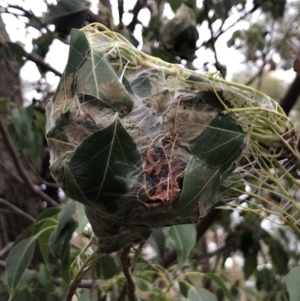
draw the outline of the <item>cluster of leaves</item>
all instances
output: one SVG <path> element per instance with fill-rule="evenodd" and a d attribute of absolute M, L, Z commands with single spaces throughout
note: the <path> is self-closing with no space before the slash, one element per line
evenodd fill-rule
<path fill-rule="evenodd" d="M 87 222 L 83 217 L 83 206 L 77 203 L 77 214 L 79 225 L 74 219 L 74 214 L 76 210 L 75 202 L 69 201 L 62 208 L 54 208 L 48 209 L 39 215 L 35 222 L 18 237 L 6 261 L 6 273 L 2 276 L 11 300 L 24 300 L 25 295 L 27 300 L 32 300 L 31 293 L 37 289 L 44 289 L 47 293 L 47 300 L 58 300 L 64 296 L 70 283 L 70 274 L 75 276 L 81 265 L 81 261 L 91 256 L 73 247 L 71 252 L 70 239 L 76 229 L 76 235 L 81 235 Z M 158 258 L 163 259 L 167 236 L 169 240 L 168 244 L 174 245 L 178 251 L 177 279 L 162 267 L 156 264 L 157 259 L 148 262 L 140 252 L 136 251 L 138 261 L 135 269 L 134 276 L 140 295 L 149 300 L 159 300 L 160 296 L 167 296 L 177 282 L 182 286 L 177 293 L 189 296 L 194 300 L 207 296 L 213 297 L 209 300 L 216 300 L 211 293 L 200 287 L 196 288 L 187 280 L 189 273 L 182 276 L 178 272 L 186 262 L 192 249 L 195 245 L 196 235 L 194 226 L 190 225 L 174 226 L 168 229 L 168 235 L 161 230 L 155 231 L 149 241 L 157 251 Z M 93 265 L 96 278 L 108 281 L 94 282 L 97 292 L 93 300 L 98 300 L 97 296 L 111 295 L 113 299 L 118 297 L 120 289 L 124 283 L 124 277 L 116 260 L 116 255 L 99 255 Z M 42 253 L 43 261 L 36 270 L 28 269 L 34 255 L 38 251 Z M 221 279 L 215 275 L 203 275 L 196 272 L 194 276 L 209 277 L 224 290 L 225 294 L 230 296 L 229 292 Z M 155 288 L 153 283 L 157 281 L 164 281 L 163 289 Z M 90 300 L 84 289 L 81 294 L 80 300 Z M 60 267 L 59 277 L 53 276 L 58 262 Z M 7 293 L 2 293 L 1 298 L 8 297 Z M 91 271 L 84 276 L 91 277 Z"/>
<path fill-rule="evenodd" d="M 297 264 L 299 257 L 297 238 L 287 229 L 277 231 L 271 235 L 261 228 L 261 218 L 248 212 L 243 213 L 243 221 L 233 228 L 229 226 L 231 215 L 224 211 L 220 220 L 211 227 L 211 232 L 215 237 L 220 229 L 224 229 L 228 234 L 223 244 L 219 242 L 217 252 L 207 252 L 206 242 L 196 240 L 196 231 L 193 225 L 176 226 L 166 229 L 160 229 L 153 232 L 144 251 L 134 250 L 131 255 L 134 265 L 133 279 L 136 283 L 138 296 L 143 300 L 216 300 L 235 300 L 243 295 L 250 300 L 283 300 L 298 301 L 300 294 L 299 280 L 300 270 Z M 298 38 L 298 15 L 287 18 L 286 1 L 254 0 L 252 8 L 248 11 L 245 0 L 205 0 L 202 7 L 197 7 L 196 0 L 179 1 L 175 0 L 166 1 L 175 13 L 174 20 L 163 20 L 161 9 L 151 10 L 152 3 L 148 1 L 138 1 L 133 11 L 136 16 L 135 23 L 128 26 L 121 24 L 115 26 L 110 14 L 101 5 L 97 20 L 91 12 L 87 1 L 77 1 L 60 0 L 57 4 L 50 6 L 47 14 L 42 18 L 38 18 L 31 12 L 24 12 L 27 19 L 26 26 L 32 26 L 40 30 L 40 37 L 32 41 L 34 51 L 29 54 L 18 43 L 4 42 L 5 54 L 8 60 L 15 61 L 22 67 L 27 60 L 33 60 L 38 66 L 42 76 L 51 69 L 35 57 L 45 58 L 53 40 L 57 38 L 66 43 L 71 28 L 79 28 L 87 22 L 98 21 L 106 23 L 110 28 L 114 27 L 136 46 L 139 44 L 132 33 L 139 11 L 143 8 L 148 8 L 153 12 L 148 26 L 143 27 L 144 46 L 150 45 L 150 53 L 166 61 L 178 63 L 182 58 L 191 61 L 195 58 L 198 29 L 203 30 L 208 23 L 211 36 L 198 47 L 205 47 L 215 55 L 215 66 L 225 75 L 226 68 L 218 60 L 216 42 L 230 26 L 227 21 L 232 13 L 238 12 L 240 17 L 238 21 L 245 20 L 255 12 L 260 12 L 268 21 L 252 23 L 248 29 L 235 31 L 227 45 L 240 50 L 245 54 L 245 60 L 273 70 L 280 67 L 290 68 L 292 64 L 290 55 L 283 40 L 292 41 L 293 48 L 292 53 L 296 60 L 294 65 L 295 71 L 299 72 L 299 55 L 296 50 Z M 12 300 L 33 300 L 39 292 L 47 292 L 46 296 L 47 300 L 63 300 L 71 282 L 70 269 L 73 277 L 90 255 L 90 249 L 80 252 L 89 235 L 84 229 L 87 223 L 83 207 L 70 201 L 60 209 L 48 209 L 38 216 L 34 224 L 15 240 L 13 248 L 6 261 L 6 273 L 2 275 L 0 300 L 6 300 L 11 296 Z M 26 108 L 12 108 L 9 118 L 8 131 L 16 149 L 27 154 L 35 167 L 39 172 L 44 158 L 44 126 L 45 122 L 43 108 L 33 105 Z M 120 266 L 119 253 L 98 257 L 78 284 L 78 300 L 103 300 L 107 295 L 112 300 L 119 300 L 126 281 Z M 225 262 L 229 257 L 233 258 L 233 253 L 244 259 L 240 267 L 243 273 L 235 277 L 228 274 L 233 271 L 226 267 Z M 165 266 L 164 262 L 174 249 L 177 254 L 177 261 Z M 39 254 L 43 255 L 39 266 L 31 265 L 32 259 Z M 290 1 L 289 5 L 293 7 L 288 13 L 298 12 L 297 1 Z M 281 58 L 280 64 L 274 66 L 273 56 L 277 53 Z M 248 288 L 244 279 L 254 280 L 256 286 Z M 7 100 L 1 99 L 0 108 L 9 104 Z M 151 1 L 159 7 L 163 1 Z M 55 25 L 55 30 L 51 32 L 49 24 Z M 75 232 L 78 237 L 70 242 Z M 208 60 L 203 66 L 210 65 Z M 19 7 L 20 13 L 25 11 Z M 119 1 L 120 7 L 124 1 Z M 219 262 L 220 256 L 224 261 Z M 150 248 L 150 255 L 146 252 Z"/>
<path fill-rule="evenodd" d="M 246 213 L 247 222 L 239 224 L 228 233 L 222 255 L 223 261 L 214 260 L 215 272 L 199 272 L 199 266 L 203 264 L 200 259 L 209 260 L 210 254 L 205 258 L 200 252 L 200 244 L 196 242 L 196 233 L 194 225 L 180 225 L 154 231 L 147 244 L 148 253 L 139 248 L 133 249 L 132 258 L 134 265 L 133 278 L 136 284 L 137 296 L 143 300 L 167 300 L 171 299 L 201 301 L 234 300 L 243 294 L 244 286 L 236 277 L 227 275 L 228 271 L 224 266 L 226 260 L 233 252 L 242 251 L 245 262 L 243 270 L 245 279 L 256 279 L 255 288 L 248 288 L 249 296 L 254 295 L 258 298 L 259 294 L 263 300 L 298 300 L 299 286 L 297 282 L 299 278 L 299 267 L 293 268 L 287 276 L 289 257 L 298 262 L 300 255 L 283 248 L 282 243 L 262 229 L 256 215 L 251 216 Z M 1 293 L 0 300 L 24 300 L 33 300 L 33 293 L 39 290 L 45 290 L 47 294 L 46 300 L 61 300 L 65 298 L 69 286 L 73 283 L 70 275 L 75 278 L 86 262 L 94 256 L 91 267 L 76 284 L 78 288 L 78 300 L 101 300 L 106 296 L 110 296 L 110 300 L 117 300 L 120 296 L 125 283 L 125 278 L 119 265 L 120 259 L 119 254 L 101 255 L 87 247 L 80 251 L 76 242 L 81 244 L 88 241 L 87 238 L 77 239 L 83 234 L 89 236 L 89 232 L 82 229 L 86 224 L 82 222 L 83 206 L 70 201 L 61 208 L 54 208 L 48 209 L 38 216 L 35 222 L 18 237 L 6 261 L 6 271 L 2 278 L 8 291 Z M 177 250 L 177 263 L 168 267 L 163 267 L 163 262 L 168 250 L 173 247 Z M 33 256 L 41 251 L 43 262 L 36 269 L 29 269 Z M 285 231 L 281 231 L 281 238 L 288 242 L 291 237 Z M 69 242 L 75 230 L 76 237 Z M 226 222 L 222 220 L 219 225 L 225 226 Z M 232 284 L 228 287 L 228 280 Z M 61 267 L 58 272 L 57 266 Z"/>

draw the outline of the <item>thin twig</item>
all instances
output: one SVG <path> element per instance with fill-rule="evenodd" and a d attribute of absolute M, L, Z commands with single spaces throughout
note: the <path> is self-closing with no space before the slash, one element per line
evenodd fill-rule
<path fill-rule="evenodd" d="M 265 65 L 263 64 L 260 68 L 257 73 L 256 73 L 245 83 L 243 84 L 248 86 L 251 85 L 256 78 L 261 75 L 264 69 Z"/>
<path fill-rule="evenodd" d="M 22 178 L 11 170 L 3 161 L 0 161 L 0 163 L 3 167 L 9 173 L 13 176 L 15 180 L 22 184 L 24 184 L 24 182 Z M 57 188 L 58 190 L 59 186 L 55 183 L 49 182 L 42 179 L 38 173 L 36 172 L 37 177 L 39 178 L 40 182 L 38 185 L 43 184 L 47 186 L 48 187 Z M 32 167 L 32 164 L 27 160 L 31 165 Z"/>
<path fill-rule="evenodd" d="M 126 285 L 126 289 L 127 295 L 130 301 L 140 301 L 135 292 L 136 288 L 135 282 L 134 282 L 131 269 L 130 259 L 129 255 L 130 253 L 131 247 L 127 247 L 122 250 L 121 257 L 120 256 L 123 271 L 127 282 Z"/>
<path fill-rule="evenodd" d="M 22 178 L 17 174 L 10 169 L 12 168 L 10 168 L 2 161 L 0 161 L 0 163 L 7 172 L 12 176 L 13 176 L 14 180 L 18 181 L 19 183 L 24 184 L 24 182 Z"/>
<path fill-rule="evenodd" d="M 9 242 L 5 247 L 0 250 L 0 257 L 4 256 L 7 252 L 9 252 L 12 247 L 14 243 L 13 242 Z"/>
<path fill-rule="evenodd" d="M 259 7 L 259 5 L 254 5 L 254 6 L 251 10 L 247 12 L 243 15 L 237 20 L 231 24 L 225 29 L 223 29 L 223 26 L 225 22 L 222 22 L 222 23 L 219 29 L 218 28 L 218 33 L 217 33 L 210 37 L 210 39 L 206 41 L 202 44 L 202 46 L 209 45 L 214 41 L 215 41 L 223 34 L 231 28 L 235 26 L 238 23 L 244 19 L 249 15 L 256 11 Z"/>
<path fill-rule="evenodd" d="M 30 215 L 25 212 L 8 201 L 0 197 L 0 204 L 4 205 L 9 208 L 14 212 L 20 215 L 21 216 L 22 216 L 28 220 L 33 223 L 34 221 L 35 223 L 35 219 Z"/>
<path fill-rule="evenodd" d="M 60 77 L 62 76 L 62 73 L 55 69 L 44 61 L 41 56 L 38 55 L 34 53 L 28 53 L 27 56 L 27 58 L 41 67 L 46 70 L 51 72 Z"/>
<path fill-rule="evenodd" d="M 136 264 L 137 264 L 139 257 L 142 252 L 143 248 L 145 244 L 145 241 L 144 241 L 140 243 L 139 243 L 138 247 L 135 251 L 134 257 L 131 264 L 131 271 L 133 272 L 134 269 Z"/>
<path fill-rule="evenodd" d="M 215 60 L 215 64 L 216 68 L 222 75 L 224 78 L 224 74 L 222 74 L 223 68 L 222 69 L 222 64 L 219 62 L 215 45 L 216 39 L 214 36 L 214 32 L 212 26 L 212 22 L 209 16 L 209 7 L 207 1 L 208 0 L 204 0 L 204 10 L 208 24 L 211 36 L 211 40 L 210 42 L 211 48 L 214 54 Z"/>
<path fill-rule="evenodd" d="M 51 72 L 60 77 L 62 76 L 62 73 L 57 70 L 44 61 L 42 57 L 37 54 L 33 53 L 26 53 L 26 55 L 27 59 L 35 63 L 39 66 L 46 70 Z M 4 45 L 4 42 L 0 40 L 0 45 Z M 25 49 L 24 51 L 26 52 Z"/>
<path fill-rule="evenodd" d="M 225 246 L 226 245 L 222 246 L 215 250 L 215 251 L 204 253 L 192 259 L 194 259 L 198 261 L 203 260 L 207 260 L 214 256 L 219 255 L 224 252 L 224 251 L 227 247 Z"/>
<path fill-rule="evenodd" d="M 88 21 L 91 23 L 98 22 L 96 23 L 101 23 L 105 25 L 108 25 L 105 18 L 104 17 L 104 16 L 97 14 L 94 13 L 90 10 L 88 10 L 87 15 Z"/>
<path fill-rule="evenodd" d="M 145 0 L 137 0 L 135 5 L 132 11 L 133 15 L 132 21 L 130 23 L 127 27 L 131 32 L 133 32 L 137 23 L 138 23 L 138 15 L 141 9 L 145 6 L 146 2 Z"/>
<path fill-rule="evenodd" d="M 45 184 L 43 185 L 50 187 L 59 189 L 58 188 L 60 187 L 55 183 L 48 182 L 43 179 L 42 178 L 41 176 L 33 165 L 32 163 L 24 153 L 25 152 L 22 152 L 23 156 L 23 157 L 26 161 L 28 165 L 29 165 L 31 169 L 35 174 L 38 179 L 38 184 L 36 185 L 38 185 Z"/>
<path fill-rule="evenodd" d="M 4 142 L 6 145 L 12 158 L 16 168 L 24 182 L 31 191 L 34 194 L 44 201 L 49 205 L 53 207 L 56 207 L 60 205 L 54 200 L 33 184 L 22 163 L 16 151 L 8 134 L 5 126 L 2 120 L 0 118 L 0 131 L 3 137 Z"/>
<path fill-rule="evenodd" d="M 46 27 L 45 25 L 40 18 L 36 17 L 30 9 L 30 11 L 25 9 L 22 7 L 17 5 L 9 4 L 7 8 L 9 9 L 10 8 L 14 9 L 19 10 L 25 14 L 21 15 L 19 15 L 25 17 L 29 19 L 33 19 L 32 18 L 36 20 L 41 26 L 42 27 Z M 8 11 L 8 13 L 12 13 L 10 12 Z"/>
<path fill-rule="evenodd" d="M 96 276 L 97 278 L 96 271 L 96 267 L 94 264 L 91 269 L 92 269 L 91 272 L 92 279 L 90 280 L 92 280 L 89 296 L 90 300 L 93 300 L 94 298 L 95 292 Z"/>
<path fill-rule="evenodd" d="M 68 45 L 69 44 L 68 40 L 60 37 L 55 33 L 51 31 L 45 23 L 30 10 L 31 11 L 24 9 L 24 8 L 17 5 L 13 5 L 11 4 L 6 7 L 2 7 L 2 12 L 5 12 L 13 15 L 17 17 L 25 17 L 29 19 L 34 19 L 39 23 L 40 27 L 34 25 L 34 22 L 32 22 L 28 24 L 27 25 L 31 26 L 36 29 L 40 31 L 41 28 L 45 29 L 47 32 L 48 33 L 52 35 L 53 37 L 54 38 Z M 25 14 L 20 14 L 14 13 L 9 10 L 11 8 L 18 10 L 19 10 Z"/>
<path fill-rule="evenodd" d="M 119 19 L 119 23 L 122 24 L 122 22 L 124 11 L 124 1 L 122 0 L 118 0 L 118 7 Z"/>

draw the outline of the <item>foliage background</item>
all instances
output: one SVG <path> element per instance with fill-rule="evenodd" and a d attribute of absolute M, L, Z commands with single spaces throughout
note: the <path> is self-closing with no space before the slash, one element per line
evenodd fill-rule
<path fill-rule="evenodd" d="M 233 47 L 243 55 L 245 71 L 234 75 L 232 79 L 263 90 L 281 104 L 287 114 L 294 108 L 300 93 L 300 76 L 295 74 L 295 78 L 289 85 L 273 76 L 275 70 L 292 69 L 293 59 L 290 55 L 285 39 L 299 49 L 298 13 L 300 8 L 299 1 L 246 0 L 156 1 L 137 0 L 130 11 L 126 11 L 126 1 L 119 0 L 117 4 L 118 21 L 109 1 L 99 0 L 92 11 L 89 2 L 80 0 L 51 2 L 40 0 L 45 9 L 41 15 L 35 15 L 29 6 L 24 6 L 22 0 L 13 3 L 1 1 L 0 35 L 0 112 L 1 116 L 0 125 L 0 267 L 1 271 L 0 300 L 7 300 L 11 294 L 14 300 L 62 300 L 66 298 L 70 280 L 69 270 L 72 262 L 88 242 L 91 235 L 82 206 L 63 196 L 49 174 L 49 156 L 44 135 L 45 118 L 44 106 L 54 93 L 54 89 L 49 82 L 49 74 L 54 74 L 58 79 L 61 73 L 46 62 L 51 45 L 57 41 L 67 45 L 71 28 L 79 28 L 92 22 L 100 22 L 121 33 L 134 44 L 146 52 L 173 63 L 182 63 L 188 68 L 195 69 L 196 53 L 208 58 L 196 67 L 202 72 L 217 70 L 226 78 L 227 65 L 218 58 L 225 47 Z M 138 298 L 144 300 L 287 300 L 294 301 L 299 300 L 300 293 L 296 280 L 300 278 L 298 237 L 288 228 L 280 226 L 249 212 L 235 212 L 213 209 L 196 225 L 187 225 L 155 230 L 147 244 L 123 252 L 100 256 L 77 285 L 78 300 L 122 300 Z M 10 42 L 9 33 L 2 19 L 7 14 L 22 21 L 28 29 L 36 28 L 39 37 L 31 40 L 32 50 L 26 52 L 22 44 Z M 35 63 L 42 78 L 34 83 L 20 80 L 20 69 L 29 61 Z M 151 14 L 150 23 L 144 26 L 140 19 L 145 11 Z M 170 19 L 162 13 L 168 5 L 175 14 L 175 18 Z M 236 29 L 225 45 L 219 42 L 232 28 Z M 136 27 L 142 30 L 142 45 L 134 36 Z M 125 276 L 131 271 L 128 262 L 130 256 L 134 278 Z M 293 109 L 291 116 L 297 121 L 297 110 Z M 193 11 L 182 9 L 181 2 Z M 292 191 L 296 196 L 299 201 L 299 191 Z M 137 286 L 129 282 L 133 278 Z M 125 16 L 129 23 L 123 23 Z M 84 254 L 78 258 L 85 260 Z M 273 202 L 281 202 L 274 198 Z M 34 94 L 27 93 L 34 90 Z"/>

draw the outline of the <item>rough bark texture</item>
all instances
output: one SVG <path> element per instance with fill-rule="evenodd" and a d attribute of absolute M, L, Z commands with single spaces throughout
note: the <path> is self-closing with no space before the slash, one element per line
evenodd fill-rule
<path fill-rule="evenodd" d="M 42 202 L 32 195 L 19 176 L 12 159 L 1 134 L 0 135 L 0 197 L 5 200 L 13 204 L 35 218 L 41 210 L 43 205 Z M 3 47 L 0 45 L 0 97 L 11 101 L 18 105 L 22 104 L 21 84 L 19 76 L 19 67 L 15 64 L 7 61 L 4 56 Z M 0 249 L 4 248 L 8 243 L 14 241 L 16 238 L 30 223 L 27 219 L 20 215 L 13 212 L 9 208 L 2 204 L 0 206 Z M 28 165 L 26 160 L 22 160 L 29 175 L 36 184 L 37 182 L 37 177 Z M 9 38 L 1 17 L 0 18 L 0 35 L 4 37 L 7 41 Z M 7 110 L 0 110 L 0 118 L 6 125 L 9 120 L 9 116 Z"/>

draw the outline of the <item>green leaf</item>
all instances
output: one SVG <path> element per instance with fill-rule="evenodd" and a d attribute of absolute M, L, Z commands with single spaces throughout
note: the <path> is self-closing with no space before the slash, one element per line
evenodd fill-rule
<path fill-rule="evenodd" d="M 25 150 L 29 155 L 32 162 L 37 169 L 40 170 L 44 153 L 43 149 L 44 149 L 43 143 L 45 132 L 44 134 L 45 117 L 41 113 L 36 110 L 33 105 L 26 107 L 14 108 L 11 113 L 11 122 L 8 127 L 8 131 L 13 142 L 17 149 L 18 150 Z"/>
<path fill-rule="evenodd" d="M 0 294 L 0 301 L 7 301 L 9 299 L 9 295 L 5 292 L 1 293 Z"/>
<path fill-rule="evenodd" d="M 18 294 L 14 296 L 14 301 L 24 301 L 24 300 L 28 301 L 32 301 L 34 300 L 32 292 L 29 288 L 26 288 L 24 289 L 17 293 Z"/>
<path fill-rule="evenodd" d="M 70 258 L 70 242 L 69 242 L 76 227 L 74 223 L 71 223 L 70 227 L 63 244 L 63 249 L 61 257 L 60 274 L 65 283 L 69 284 L 70 282 L 70 263 L 71 265 Z M 69 237 L 68 235 L 69 233 Z"/>
<path fill-rule="evenodd" d="M 37 170 L 40 170 L 42 166 L 43 160 L 43 151 L 44 147 L 43 142 L 43 134 L 42 136 L 40 132 L 38 132 L 33 129 L 29 135 L 27 143 L 26 149 L 28 152 L 31 160 L 34 166 Z"/>
<path fill-rule="evenodd" d="M 51 234 L 54 230 L 54 227 L 58 225 L 57 224 L 56 220 L 51 218 L 44 218 L 46 219 L 42 220 L 34 227 L 33 232 L 37 238 L 38 240 L 38 244 L 44 260 L 47 265 L 48 263 L 48 259 L 50 251 L 50 238 Z M 45 231 L 46 228 L 50 228 L 49 229 Z"/>
<path fill-rule="evenodd" d="M 78 71 L 83 62 L 87 59 L 90 47 L 90 46 L 87 39 L 85 35 L 82 31 L 75 29 L 73 29 L 71 35 L 69 54 L 68 60 L 64 74 L 64 76 L 68 76 L 70 74 L 76 74 Z M 62 85 L 64 85 L 65 84 L 61 81 Z M 62 79 L 65 80 L 65 78 Z M 72 91 L 74 91 L 73 88 Z"/>
<path fill-rule="evenodd" d="M 225 286 L 224 282 L 221 277 L 216 274 L 210 273 L 205 273 L 205 276 L 209 278 L 215 282 L 220 288 L 223 292 L 226 297 L 231 301 L 234 301 L 235 299 L 232 295 L 228 288 Z"/>
<path fill-rule="evenodd" d="M 183 3 L 188 6 L 193 8 L 196 7 L 196 1 L 194 0 L 172 0 L 168 1 L 171 7 L 174 12 L 179 8 L 182 3 Z"/>
<path fill-rule="evenodd" d="M 105 128 L 92 134 L 80 144 L 74 153 L 70 161 L 69 166 L 70 171 L 76 181 L 82 192 L 87 198 L 95 203 L 101 203 L 109 206 L 109 210 L 115 210 L 113 206 L 118 205 L 114 202 L 118 201 L 119 196 L 127 193 L 129 189 L 128 182 L 128 177 L 132 180 L 138 176 L 137 166 L 141 166 L 141 159 L 136 144 L 132 138 L 125 130 L 117 117 L 116 117 L 112 124 Z"/>
<path fill-rule="evenodd" d="M 132 44 L 136 47 L 138 47 L 139 43 L 139 42 L 131 32 L 126 26 L 121 27 L 123 28 L 118 29 L 118 32 L 122 35 Z"/>
<path fill-rule="evenodd" d="M 221 183 L 221 174 L 219 169 L 214 169 L 207 166 L 200 162 L 196 159 L 192 158 L 189 162 L 185 171 L 182 190 L 179 201 L 173 206 L 177 210 L 177 214 L 183 216 L 186 214 L 190 214 L 198 206 L 198 211 L 194 214 L 199 217 L 203 217 L 206 213 L 205 211 L 209 210 L 215 203 L 216 194 Z"/>
<path fill-rule="evenodd" d="M 58 217 L 58 225 L 57 232 L 58 236 L 59 234 L 64 228 L 67 223 L 71 220 L 72 216 L 76 211 L 76 205 L 74 201 L 70 201 L 63 207 Z"/>
<path fill-rule="evenodd" d="M 161 228 L 160 228 L 153 231 L 149 239 L 149 240 L 151 244 L 154 248 L 157 254 L 160 258 L 162 260 L 164 256 L 166 240 L 165 234 Z"/>
<path fill-rule="evenodd" d="M 32 40 L 33 48 L 33 53 L 35 53 L 37 54 L 44 59 L 46 56 L 53 41 L 53 35 L 48 33 L 47 33 L 37 38 Z"/>
<path fill-rule="evenodd" d="M 196 230 L 194 225 L 177 225 L 169 228 L 169 234 L 172 239 L 173 239 L 177 253 L 178 262 L 177 265 L 177 269 L 180 269 L 185 263 L 191 251 L 195 245 L 196 241 Z"/>
<path fill-rule="evenodd" d="M 45 210 L 37 217 L 36 222 L 47 218 L 50 217 L 57 219 L 57 217 L 58 213 L 62 210 L 61 209 L 60 207 L 51 207 L 53 208 L 49 208 Z"/>
<path fill-rule="evenodd" d="M 85 209 L 84 205 L 78 202 L 76 202 L 77 213 L 78 217 L 78 226 L 76 231 L 78 235 L 82 234 L 82 233 L 84 229 L 88 223 L 89 222 L 85 213 Z"/>
<path fill-rule="evenodd" d="M 179 280 L 178 283 L 179 283 L 180 293 L 186 298 L 188 297 L 188 293 L 191 286 L 187 281 L 185 281 Z"/>
<path fill-rule="evenodd" d="M 289 257 L 287 253 L 279 241 L 275 240 L 275 239 L 270 237 L 266 237 L 265 239 L 264 237 L 264 241 L 269 247 L 269 251 L 272 261 L 277 273 L 281 275 L 285 275 L 288 271 L 288 267 Z"/>
<path fill-rule="evenodd" d="M 256 269 L 257 267 L 257 253 L 250 251 L 248 251 L 245 257 L 245 260 L 243 268 L 244 273 L 246 281 L 250 276 L 251 276 Z"/>
<path fill-rule="evenodd" d="M 23 274 L 26 269 L 30 264 L 34 253 L 36 237 L 30 237 L 23 240 L 13 247 L 7 258 L 6 263 L 6 267 L 7 283 L 11 298 L 13 296 Z"/>
<path fill-rule="evenodd" d="M 232 118 L 228 116 L 218 115 L 200 135 L 188 143 L 186 145 L 193 155 L 194 155 L 204 164 L 214 168 L 219 168 L 224 171 L 230 167 L 240 156 L 244 147 L 245 140 L 245 136 L 241 129 Z"/>
<path fill-rule="evenodd" d="M 98 301 L 102 299 L 98 299 L 98 297 L 97 293 L 94 293 L 92 298 L 91 295 L 90 289 L 85 289 L 80 296 L 81 297 L 77 300 L 80 301 Z M 112 300 L 114 300 L 113 298 Z"/>
<path fill-rule="evenodd" d="M 103 53 L 95 47 L 94 43 L 99 42 L 102 40 L 96 41 L 88 35 L 85 35 L 90 45 L 90 50 L 87 57 L 78 71 L 76 87 L 76 92 L 79 94 L 83 94 L 90 95 L 95 97 L 120 114 L 124 116 L 130 113 L 133 108 L 134 101 L 124 86 L 122 82 Z M 86 55 L 84 51 L 83 56 Z"/>
<path fill-rule="evenodd" d="M 33 224 L 29 226 L 25 229 L 23 231 L 15 240 L 14 242 L 14 246 L 18 244 L 20 242 L 26 238 L 31 237 L 32 235 L 33 230 L 34 226 L 34 224 Z"/>
<path fill-rule="evenodd" d="M 97 261 L 96 266 L 97 276 L 101 279 L 109 279 L 120 273 L 120 269 L 119 266 L 114 258 L 110 255 L 102 255 Z"/>
<path fill-rule="evenodd" d="M 217 299 L 215 295 L 214 295 L 209 291 L 203 288 L 199 288 L 191 287 L 188 292 L 188 300 L 191 301 L 217 301 Z"/>
<path fill-rule="evenodd" d="M 14 105 L 13 102 L 10 101 L 4 98 L 1 98 L 0 96 L 0 109 L 5 109 L 9 107 L 10 105 Z"/>
<path fill-rule="evenodd" d="M 31 132 L 31 118 L 30 118 L 28 110 L 24 108 L 14 108 L 11 113 L 11 123 L 8 128 L 9 133 L 11 138 L 18 150 L 25 148 L 28 144 L 29 139 L 30 141 L 32 140 L 30 136 Z"/>
<path fill-rule="evenodd" d="M 23 66 L 27 59 L 27 53 L 19 44 L 11 42 L 5 42 L 4 45 L 4 54 L 7 60 L 11 61 L 15 61 L 20 65 L 18 66 Z"/>
<path fill-rule="evenodd" d="M 283 275 L 287 273 L 288 271 L 288 267 L 289 257 L 285 250 L 284 250 L 283 246 L 279 243 L 275 245 L 276 246 L 270 248 L 270 253 L 273 265 L 274 263 L 276 270 L 276 271 L 278 274 Z"/>
<path fill-rule="evenodd" d="M 276 1 L 263 1 L 261 5 L 261 8 L 263 12 L 271 14 L 272 18 L 275 19 L 282 18 L 284 15 L 285 10 L 286 6 L 286 0 L 278 0 Z"/>
<path fill-rule="evenodd" d="M 67 252 L 69 252 L 69 242 L 76 228 L 76 221 L 72 220 L 72 216 L 75 212 L 76 209 L 75 202 L 71 201 L 63 207 L 58 217 L 58 227 L 51 233 L 50 238 L 50 250 L 53 255 L 61 259 L 65 258 Z"/>
<path fill-rule="evenodd" d="M 45 289 L 48 294 L 51 294 L 52 292 L 51 275 L 52 277 L 49 267 L 43 264 L 42 263 L 39 267 L 38 274 L 38 279 L 39 281 Z"/>
<path fill-rule="evenodd" d="M 191 61 L 195 58 L 196 44 L 199 37 L 199 34 L 196 27 L 196 22 L 195 11 L 184 3 L 181 4 L 176 11 L 175 17 L 170 20 L 164 24 L 160 31 L 160 39 L 164 46 L 173 53 L 180 56 L 181 58 L 186 59 Z"/>
<path fill-rule="evenodd" d="M 153 283 L 142 278 L 136 277 L 134 277 L 134 280 L 139 290 L 149 292 L 153 292 Z"/>
<path fill-rule="evenodd" d="M 48 24 L 53 24 L 59 27 L 61 26 L 68 29 L 75 28 L 81 28 L 83 24 L 85 18 L 90 5 L 89 1 L 75 0 L 71 1 L 67 0 L 59 0 L 57 5 L 52 6 L 45 18 L 45 22 Z"/>
<path fill-rule="evenodd" d="M 50 237 L 50 250 L 53 256 L 54 256 L 61 259 L 65 258 L 67 252 L 69 252 L 69 242 L 76 228 L 76 223 L 72 220 L 67 223 L 63 229 L 58 232 L 56 228 L 51 234 Z"/>
<path fill-rule="evenodd" d="M 167 62 L 173 63 L 176 64 L 180 64 L 180 60 L 173 54 L 169 51 L 162 47 L 151 47 L 151 53 L 152 55 L 161 59 Z"/>
<path fill-rule="evenodd" d="M 284 281 L 285 279 L 286 284 L 290 299 L 290 301 L 299 301 L 300 291 L 300 268 L 299 266 L 294 268 L 286 275 Z"/>

